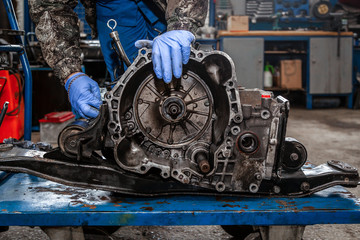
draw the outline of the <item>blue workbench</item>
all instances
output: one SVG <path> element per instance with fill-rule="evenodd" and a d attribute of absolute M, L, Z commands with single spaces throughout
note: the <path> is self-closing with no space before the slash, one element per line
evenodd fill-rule
<path fill-rule="evenodd" d="M 342 187 L 333 187 L 308 197 L 300 198 L 238 197 L 178 196 L 139 198 L 116 196 L 110 192 L 77 188 L 63 185 L 25 174 L 12 174 L 0 183 L 0 226 L 47 226 L 116 225 L 246 225 L 296 225 L 360 223 L 360 200 Z"/>

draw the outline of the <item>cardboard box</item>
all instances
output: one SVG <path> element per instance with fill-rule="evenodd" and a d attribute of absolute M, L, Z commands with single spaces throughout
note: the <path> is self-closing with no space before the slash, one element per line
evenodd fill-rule
<path fill-rule="evenodd" d="M 302 64 L 301 60 L 281 60 L 281 69 L 280 86 L 281 88 L 294 89 L 301 89 L 302 87 Z"/>
<path fill-rule="evenodd" d="M 227 30 L 233 32 L 249 31 L 249 17 L 247 16 L 229 16 L 227 20 Z"/>

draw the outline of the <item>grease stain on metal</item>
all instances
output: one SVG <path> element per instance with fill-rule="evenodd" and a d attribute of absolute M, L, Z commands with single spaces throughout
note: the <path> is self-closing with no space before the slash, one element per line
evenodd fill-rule
<path fill-rule="evenodd" d="M 83 207 L 87 207 L 91 209 L 96 209 L 96 206 L 94 205 L 84 204 Z"/>
<path fill-rule="evenodd" d="M 276 200 L 274 201 L 280 205 L 279 207 L 278 205 L 278 208 L 288 210 L 292 210 L 296 211 L 299 209 L 296 206 L 296 202 L 294 201 L 289 202 L 282 200 Z"/>
<path fill-rule="evenodd" d="M 83 202 L 78 200 L 76 201 L 71 201 L 72 205 L 74 205 L 81 204 L 81 205 L 85 203 Z"/>
<path fill-rule="evenodd" d="M 67 189 L 61 190 L 53 189 L 42 187 L 35 187 L 37 188 L 33 188 L 38 192 L 50 192 L 61 195 L 71 195 L 74 193 L 72 193 Z"/>
<path fill-rule="evenodd" d="M 222 206 L 225 207 L 231 207 L 229 208 L 239 207 L 240 209 L 240 205 L 234 205 L 226 204 Z"/>
<path fill-rule="evenodd" d="M 99 198 L 101 199 L 99 200 L 106 201 L 110 200 L 108 197 L 104 196 L 103 196 Z"/>
<path fill-rule="evenodd" d="M 141 207 L 140 209 L 148 211 L 153 211 L 153 208 L 151 207 Z"/>
<path fill-rule="evenodd" d="M 304 207 L 300 210 L 307 211 L 311 211 L 315 210 L 315 207 L 311 206 L 306 206 Z"/>

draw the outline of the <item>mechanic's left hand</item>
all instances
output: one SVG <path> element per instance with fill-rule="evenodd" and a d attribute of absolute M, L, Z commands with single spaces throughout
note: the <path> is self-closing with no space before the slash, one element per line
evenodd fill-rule
<path fill-rule="evenodd" d="M 135 42 L 135 46 L 138 48 L 146 47 L 151 48 L 152 46 L 152 58 L 154 71 L 158 79 L 163 79 L 165 83 L 171 82 L 172 76 L 173 74 L 176 78 L 180 78 L 182 73 L 182 64 L 186 64 L 189 60 L 191 48 L 191 42 L 196 38 L 191 32 L 184 30 L 172 30 L 161 35 L 155 38 L 153 41 L 149 40 L 139 40 Z"/>

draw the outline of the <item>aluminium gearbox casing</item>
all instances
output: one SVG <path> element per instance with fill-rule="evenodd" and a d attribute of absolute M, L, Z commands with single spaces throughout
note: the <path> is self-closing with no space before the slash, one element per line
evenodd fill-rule
<path fill-rule="evenodd" d="M 156 169 L 163 178 L 173 178 L 185 184 L 190 184 L 206 188 L 215 189 L 219 192 L 226 190 L 236 192 L 257 192 L 263 179 L 270 180 L 279 166 L 280 146 L 284 139 L 286 122 L 289 106 L 286 99 L 273 97 L 272 93 L 256 89 L 246 90 L 238 86 L 233 62 L 227 54 L 219 51 L 204 51 L 192 49 L 189 63 L 185 65 L 181 79 L 173 79 L 169 85 L 156 78 L 152 70 L 151 49 L 141 49 L 139 55 L 114 87 L 105 96 L 109 109 L 109 119 L 108 126 L 110 141 L 106 141 L 106 148 L 113 149 L 114 157 L 119 166 L 125 170 L 141 174 L 145 174 Z"/>

